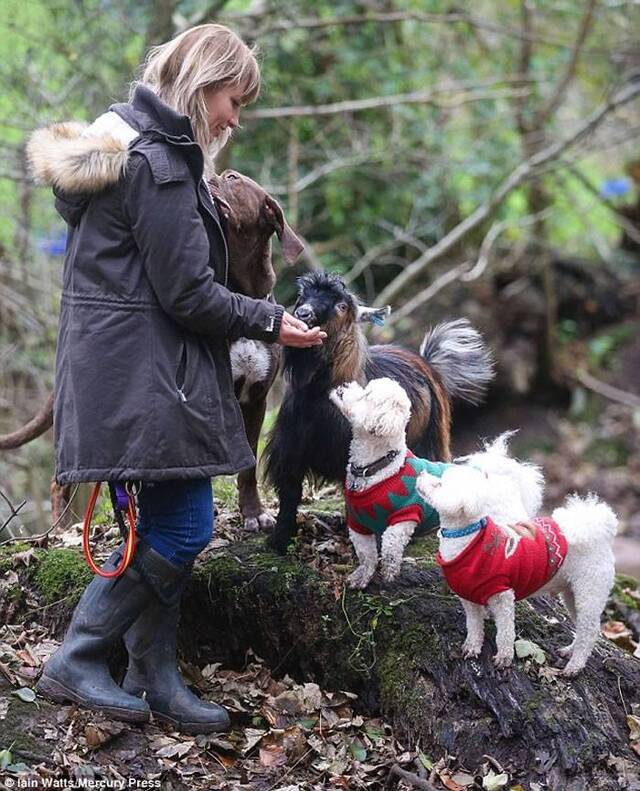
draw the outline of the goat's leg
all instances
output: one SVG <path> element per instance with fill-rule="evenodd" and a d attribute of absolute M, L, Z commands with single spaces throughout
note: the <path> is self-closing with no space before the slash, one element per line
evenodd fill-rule
<path fill-rule="evenodd" d="M 240 472 L 237 479 L 239 508 L 243 518 L 245 528 L 254 532 L 262 528 L 272 527 L 275 523 L 274 518 L 266 512 L 261 502 L 257 486 L 257 466 Z M 241 402 L 241 407 L 247 439 L 256 459 L 259 438 L 266 410 L 266 396 L 246 404 Z"/>
<path fill-rule="evenodd" d="M 403 521 L 390 526 L 385 530 L 382 536 L 381 551 L 381 571 L 384 581 L 388 583 L 393 581 L 399 573 L 403 557 L 403 553 L 413 534 L 417 523 L 414 521 Z"/>
<path fill-rule="evenodd" d="M 366 588 L 374 574 L 378 564 L 378 554 L 375 534 L 366 535 L 349 529 L 349 537 L 354 547 L 359 564 L 357 568 L 347 577 L 347 583 L 351 588 L 362 589 Z"/>
<path fill-rule="evenodd" d="M 281 477 L 274 481 L 276 490 L 279 497 L 279 510 L 276 520 L 275 526 L 268 539 L 269 546 L 280 554 L 284 554 L 297 532 L 297 515 L 298 507 L 302 498 L 302 487 L 304 476 L 304 470 L 292 465 L 288 475 Z"/>
<path fill-rule="evenodd" d="M 487 603 L 496 623 L 496 639 L 497 651 L 494 657 L 494 664 L 499 668 L 511 665 L 514 654 L 515 632 L 515 596 L 514 591 L 510 589 L 494 595 L 490 598 Z"/>

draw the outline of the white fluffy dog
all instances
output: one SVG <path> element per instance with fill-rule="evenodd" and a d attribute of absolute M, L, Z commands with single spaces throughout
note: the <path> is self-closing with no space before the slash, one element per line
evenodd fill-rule
<path fill-rule="evenodd" d="M 542 593 L 560 593 L 575 624 L 575 640 L 561 651 L 570 658 L 563 671 L 564 675 L 574 675 L 584 667 L 600 632 L 600 617 L 614 580 L 614 560 L 611 544 L 617 528 L 617 519 L 610 507 L 591 494 L 585 500 L 573 495 L 548 518 L 536 518 L 537 529 L 534 541 L 495 527 L 519 514 L 523 520 L 527 514 L 526 501 L 530 505 L 540 500 L 537 491 L 527 491 L 529 472 L 525 466 L 517 488 L 509 471 L 516 462 L 507 458 L 496 444 L 494 450 L 502 459 L 487 459 L 491 452 L 470 457 L 471 464 L 448 467 L 440 477 L 422 473 L 416 484 L 417 491 L 440 515 L 440 551 L 437 559 L 451 588 L 460 598 L 466 614 L 467 635 L 462 649 L 466 657 L 478 656 L 484 640 L 484 604 L 495 618 L 497 651 L 494 660 L 497 667 L 507 666 L 513 661 L 515 634 L 515 600 Z"/>
<path fill-rule="evenodd" d="M 365 388 L 354 382 L 337 387 L 329 397 L 351 423 L 352 435 L 345 489 L 345 499 L 350 537 L 360 564 L 348 578 L 350 587 L 365 588 L 375 573 L 379 562 L 376 535 L 381 536 L 381 571 L 384 581 L 392 581 L 399 572 L 405 547 L 419 524 L 427 530 L 438 526 L 438 513 L 425 503 L 415 489 L 417 477 L 423 471 L 439 477 L 449 465 L 417 458 L 408 449 L 406 443 L 406 426 L 410 418 L 411 406 L 407 394 L 398 383 L 388 378 L 370 380 Z M 536 514 L 542 500 L 542 476 L 536 466 L 520 464 L 506 455 L 506 442 L 509 435 L 505 433 L 483 451 L 468 458 L 475 466 L 499 471 L 512 481 L 514 491 L 523 493 L 526 506 L 523 514 L 521 502 L 516 497 L 516 506 L 509 511 L 505 504 L 503 513 L 506 525 Z"/>
<path fill-rule="evenodd" d="M 330 393 L 330 398 L 350 422 L 352 433 L 345 487 L 345 499 L 350 537 L 360 564 L 348 578 L 348 584 L 355 588 L 366 588 L 378 567 L 377 535 L 381 536 L 381 571 L 384 581 L 392 581 L 399 572 L 404 550 L 418 524 L 424 524 L 426 528 L 438 526 L 437 515 L 415 492 L 415 483 L 419 473 L 425 471 L 435 475 L 441 474 L 447 464 L 419 459 L 406 448 L 405 429 L 412 410 L 406 391 L 396 382 L 387 378 L 370 380 L 365 389 L 355 382 L 340 386 Z"/>

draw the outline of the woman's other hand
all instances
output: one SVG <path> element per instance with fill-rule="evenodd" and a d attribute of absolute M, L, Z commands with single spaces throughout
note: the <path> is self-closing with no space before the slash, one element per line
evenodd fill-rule
<path fill-rule="evenodd" d="M 516 523 L 508 525 L 512 529 L 520 536 L 528 539 L 535 540 L 535 538 L 538 527 L 532 520 L 522 520 Z"/>
<path fill-rule="evenodd" d="M 306 324 L 286 311 L 283 315 L 280 331 L 277 342 L 285 346 L 289 346 L 299 348 L 304 348 L 321 345 L 327 336 L 325 332 L 321 331 L 319 327 L 309 329 Z"/>

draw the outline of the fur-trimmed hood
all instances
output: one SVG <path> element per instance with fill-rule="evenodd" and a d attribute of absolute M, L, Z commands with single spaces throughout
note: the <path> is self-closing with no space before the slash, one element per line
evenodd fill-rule
<path fill-rule="evenodd" d="M 154 138 L 181 145 L 195 142 L 191 124 L 187 116 L 179 114 L 165 104 L 146 86 L 138 84 L 130 103 L 114 104 L 90 125 L 76 122 L 59 123 L 34 131 L 27 145 L 27 154 L 32 172 L 37 181 L 52 186 L 56 193 L 75 194 L 92 194 L 114 185 L 124 174 L 132 145 L 140 138 L 151 133 Z"/>
<path fill-rule="evenodd" d="M 32 173 L 38 182 L 52 186 L 56 192 L 74 193 L 92 193 L 100 191 L 116 183 L 124 173 L 129 155 L 129 143 L 139 136 L 139 132 L 130 126 L 114 112 L 110 111 L 101 116 L 91 125 L 74 122 L 59 123 L 34 131 L 27 145 L 27 154 Z"/>

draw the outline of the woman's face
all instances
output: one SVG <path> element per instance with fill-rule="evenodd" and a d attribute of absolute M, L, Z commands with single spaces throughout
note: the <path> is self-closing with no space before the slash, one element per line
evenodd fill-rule
<path fill-rule="evenodd" d="M 204 95 L 208 113 L 208 124 L 211 141 L 215 139 L 227 129 L 234 130 L 239 124 L 242 94 L 237 87 L 215 89 L 205 88 Z"/>

